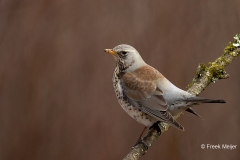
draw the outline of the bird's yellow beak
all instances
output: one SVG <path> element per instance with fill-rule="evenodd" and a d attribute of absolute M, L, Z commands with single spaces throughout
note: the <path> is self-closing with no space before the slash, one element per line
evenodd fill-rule
<path fill-rule="evenodd" d="M 111 49 L 106 49 L 104 50 L 107 54 L 108 53 L 114 56 L 115 54 L 116 56 L 116 52 L 115 52 Z"/>

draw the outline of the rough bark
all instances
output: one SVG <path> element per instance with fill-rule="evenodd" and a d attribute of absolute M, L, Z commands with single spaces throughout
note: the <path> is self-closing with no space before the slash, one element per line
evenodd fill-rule
<path fill-rule="evenodd" d="M 199 95 L 210 83 L 215 82 L 220 79 L 225 79 L 229 77 L 224 68 L 228 65 L 235 59 L 239 56 L 240 52 L 240 34 L 234 37 L 234 42 L 232 43 L 230 42 L 228 46 L 224 49 L 224 54 L 223 54 L 213 62 L 209 62 L 209 64 L 199 64 L 195 76 L 192 81 L 187 87 L 187 91 L 192 94 L 195 95 Z M 160 123 L 159 125 L 161 129 L 161 133 L 158 133 L 156 129 L 152 128 L 143 139 L 142 141 L 144 144 L 140 143 L 134 147 L 132 149 L 128 155 L 123 159 L 126 160 L 138 160 L 141 156 L 145 154 L 146 152 L 151 146 L 158 138 L 161 134 L 168 130 L 169 126 L 168 124 L 164 123 Z M 183 114 L 179 114 L 179 115 L 174 118 L 178 118 Z"/>

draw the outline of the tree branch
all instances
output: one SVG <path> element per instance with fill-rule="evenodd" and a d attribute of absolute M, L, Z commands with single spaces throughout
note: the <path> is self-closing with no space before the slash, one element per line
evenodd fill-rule
<path fill-rule="evenodd" d="M 187 87 L 187 92 L 188 92 L 194 95 L 198 95 L 212 82 L 216 83 L 215 82 L 220 79 L 225 79 L 229 77 L 224 68 L 228 65 L 235 59 L 239 56 L 240 52 L 240 34 L 234 37 L 234 41 L 233 43 L 229 42 L 229 44 L 224 50 L 224 54 L 222 55 L 213 62 L 209 62 L 209 64 L 208 65 L 204 64 L 199 64 L 195 76 L 192 81 Z M 152 128 L 152 129 L 148 131 L 147 135 L 143 138 L 142 142 L 148 146 L 149 147 L 147 147 L 141 143 L 140 143 L 133 148 L 132 149 L 128 155 L 123 159 L 126 160 L 138 160 L 141 156 L 145 154 L 146 152 L 157 139 L 161 134 L 168 130 L 169 126 L 168 124 L 161 122 L 159 125 L 161 129 L 161 133 L 158 133 L 156 129 Z M 175 116 L 176 119 L 179 118 L 182 113 L 178 114 L 180 115 Z"/>

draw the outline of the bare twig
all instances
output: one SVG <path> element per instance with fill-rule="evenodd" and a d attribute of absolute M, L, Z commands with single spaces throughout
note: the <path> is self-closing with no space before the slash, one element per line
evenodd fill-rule
<path fill-rule="evenodd" d="M 233 60 L 239 56 L 240 52 L 240 34 L 234 37 L 234 41 L 233 43 L 229 42 L 229 44 L 224 50 L 224 54 L 222 55 L 213 62 L 210 62 L 208 65 L 204 64 L 199 64 L 198 68 L 197 69 L 196 74 L 192 81 L 187 87 L 187 91 L 192 94 L 194 95 L 198 95 L 212 82 L 216 83 L 215 82 L 220 79 L 225 79 L 229 77 L 225 70 L 225 67 L 230 64 Z M 141 143 L 140 143 L 133 148 L 130 152 L 124 159 L 125 160 L 138 160 L 141 156 L 145 154 L 146 152 L 157 139 L 161 134 L 157 132 L 157 130 L 153 128 L 152 128 L 142 140 L 148 147 L 147 147 Z M 168 130 L 169 126 L 169 125 L 163 122 L 159 124 L 162 133 L 163 133 Z M 181 114 L 180 114 L 175 117 L 175 119 L 179 118 Z"/>

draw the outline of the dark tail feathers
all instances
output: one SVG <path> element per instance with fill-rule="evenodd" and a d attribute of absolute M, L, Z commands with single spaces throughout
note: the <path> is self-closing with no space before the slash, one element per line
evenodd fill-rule
<path fill-rule="evenodd" d="M 203 119 L 199 114 L 190 107 L 185 110 L 186 111 L 202 119 Z"/>
<path fill-rule="evenodd" d="M 220 100 L 208 99 L 200 97 L 193 97 L 189 98 L 183 101 L 185 101 L 185 102 L 200 103 L 226 103 L 226 101 L 224 100 Z"/>

